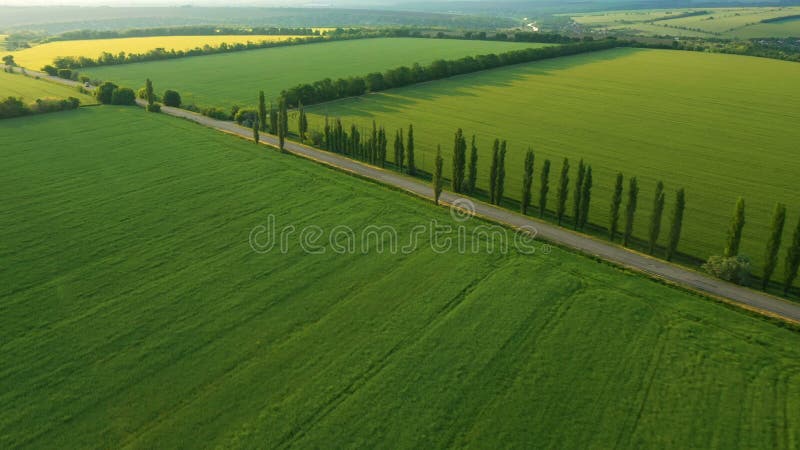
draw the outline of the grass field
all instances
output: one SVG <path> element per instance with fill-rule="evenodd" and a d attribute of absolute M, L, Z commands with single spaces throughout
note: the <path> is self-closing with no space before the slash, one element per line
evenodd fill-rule
<path fill-rule="evenodd" d="M 0 50 L 5 50 L 5 42 L 7 38 L 7 35 L 4 35 L 0 34 Z"/>
<path fill-rule="evenodd" d="M 11 74 L 0 71 L 0 98 L 4 99 L 10 96 L 16 97 L 20 97 L 27 102 L 32 102 L 37 99 L 52 98 L 65 99 L 69 97 L 74 97 L 80 99 L 82 105 L 94 104 L 98 103 L 93 97 L 79 93 L 76 89 L 67 86 L 36 79 L 19 74 Z"/>
<path fill-rule="evenodd" d="M 639 178 L 642 190 L 635 234 L 646 237 L 653 188 L 659 178 L 666 183 L 671 204 L 674 190 L 682 186 L 688 191 L 688 207 L 681 250 L 703 257 L 721 252 L 732 209 L 739 194 L 749 202 L 743 251 L 760 267 L 774 203 L 779 200 L 790 206 L 786 240 L 800 213 L 795 183 L 800 167 L 797 152 L 800 92 L 794 85 L 800 77 L 800 64 L 730 55 L 635 49 L 619 49 L 489 71 L 309 108 L 311 129 L 321 128 L 324 114 L 368 127 L 374 119 L 391 130 L 414 123 L 419 165 L 430 171 L 437 143 L 449 155 L 455 130 L 461 126 L 469 136 L 476 132 L 481 153 L 479 186 L 487 186 L 491 142 L 497 137 L 510 141 L 506 194 L 519 200 L 524 153 L 530 145 L 537 153 L 537 172 L 546 157 L 554 162 L 550 180 L 556 182 L 563 157 L 569 157 L 574 168 L 581 157 L 593 165 L 595 181 L 591 220 L 606 227 L 615 172 Z M 555 203 L 555 188 L 550 190 L 550 207 Z M 445 173 L 449 174 L 450 159 L 445 156 Z M 538 175 L 533 189 L 538 189 Z"/>
<path fill-rule="evenodd" d="M 404 38 L 387 38 L 336 42 L 294 47 L 267 49 L 119 66 L 111 66 L 90 70 L 91 76 L 106 80 L 112 80 L 125 85 L 140 87 L 148 77 L 152 79 L 157 90 L 176 89 L 182 94 L 184 102 L 205 106 L 253 106 L 257 101 L 259 90 L 264 90 L 268 98 L 276 98 L 282 90 L 303 82 L 311 82 L 328 77 L 334 79 L 380 71 L 404 65 L 411 66 L 415 61 L 424 64 L 439 59 L 451 59 L 471 55 L 494 53 L 541 45 L 537 44 L 479 41 L 443 40 Z"/>
<path fill-rule="evenodd" d="M 390 442 L 393 448 L 448 447 L 671 448 L 791 448 L 800 445 L 800 350 L 798 334 L 762 319 L 560 250 L 547 254 L 434 253 L 424 236 L 416 250 L 406 254 L 307 254 L 290 244 L 287 252 L 254 253 L 247 242 L 250 230 L 274 213 L 278 227 L 318 225 L 326 232 L 341 224 L 360 232 L 370 225 L 394 225 L 405 239 L 413 226 L 433 221 L 456 226 L 447 211 L 400 193 L 170 117 L 105 106 L 0 123 L 0 133 L 15 145 L 3 147 L 0 184 L 0 340 L 0 447 L 108 447 L 380 447 Z"/>
<path fill-rule="evenodd" d="M 697 8 L 691 9 L 615 11 L 580 14 L 572 16 L 575 22 L 592 28 L 605 29 L 612 31 L 624 31 L 642 35 L 663 35 L 738 38 L 781 37 L 800 37 L 800 21 L 796 20 L 772 23 L 759 23 L 763 20 L 800 14 L 800 7 L 744 7 L 742 8 Z M 704 11 L 707 13 L 685 17 L 680 16 L 688 13 Z"/>
<path fill-rule="evenodd" d="M 115 54 L 122 52 L 129 53 L 143 53 L 156 48 L 187 50 L 208 45 L 215 47 L 224 42 L 229 44 L 268 41 L 280 41 L 292 38 L 302 38 L 302 36 L 234 35 L 216 36 L 164 36 L 129 38 L 57 41 L 35 46 L 31 48 L 17 51 L 11 53 L 18 65 L 35 70 L 40 70 L 44 65 L 51 64 L 56 57 L 65 56 L 81 56 L 97 58 L 104 52 Z"/>

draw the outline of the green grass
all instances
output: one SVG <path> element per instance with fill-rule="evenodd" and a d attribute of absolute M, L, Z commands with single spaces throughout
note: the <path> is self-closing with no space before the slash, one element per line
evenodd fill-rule
<path fill-rule="evenodd" d="M 174 89 L 181 93 L 184 103 L 205 106 L 252 106 L 256 104 L 259 90 L 264 90 L 268 99 L 277 98 L 282 90 L 304 82 L 311 82 L 326 78 L 337 79 L 418 63 L 425 64 L 437 59 L 452 59 L 470 55 L 500 53 L 514 49 L 540 46 L 542 44 L 402 38 L 390 39 L 386 38 L 335 42 L 241 52 L 98 68 L 86 71 L 93 77 L 137 88 L 143 86 L 146 78 L 152 79 L 157 90 Z"/>
<path fill-rule="evenodd" d="M 4 72 L 0 72 L 0 98 L 5 98 L 11 96 L 16 97 L 20 97 L 25 101 L 31 103 L 37 99 L 52 98 L 65 99 L 69 97 L 74 97 L 80 99 L 82 105 L 95 104 L 97 103 L 93 97 L 79 93 L 76 89 L 64 85 L 36 79 L 19 74 L 11 74 Z"/>
<path fill-rule="evenodd" d="M 591 220 L 606 227 L 613 180 L 617 171 L 639 178 L 641 190 L 635 235 L 646 237 L 654 185 L 663 179 L 668 191 L 668 212 L 678 187 L 687 188 L 688 204 L 681 250 L 700 257 L 721 253 L 734 204 L 740 195 L 747 199 L 747 220 L 743 250 L 759 268 L 775 201 L 788 204 L 787 241 L 800 213 L 795 184 L 800 165 L 797 155 L 800 91 L 793 86 L 800 77 L 800 64 L 731 55 L 635 49 L 621 49 L 516 66 L 310 107 L 310 128 L 320 128 L 324 113 L 368 128 L 374 120 L 393 130 L 414 123 L 419 165 L 430 171 L 437 143 L 442 145 L 445 153 L 445 173 L 449 175 L 453 134 L 460 126 L 468 136 L 477 133 L 480 152 L 479 187 L 487 186 L 491 143 L 496 137 L 509 140 L 506 195 L 519 200 L 524 152 L 531 146 L 537 155 L 534 191 L 538 193 L 538 171 L 546 157 L 553 161 L 549 207 L 554 208 L 556 184 L 563 157 L 569 157 L 574 168 L 581 157 L 591 164 L 595 174 Z"/>
<path fill-rule="evenodd" d="M 796 331 L 558 249 L 547 255 L 433 253 L 425 236 L 417 250 L 406 254 L 308 255 L 292 244 L 287 253 L 254 254 L 247 243 L 250 230 L 274 213 L 278 226 L 349 226 L 357 232 L 372 224 L 394 225 L 405 238 L 413 226 L 434 220 L 455 226 L 447 212 L 427 202 L 182 121 L 137 109 L 103 107 L 0 122 L 0 132 L 10 143 L 0 155 L 4 174 L 0 181 L 0 304 L 0 446 L 51 448 L 106 447 L 369 447 L 418 448 L 422 447 L 707 448 L 788 448 L 800 446 L 800 348 Z"/>

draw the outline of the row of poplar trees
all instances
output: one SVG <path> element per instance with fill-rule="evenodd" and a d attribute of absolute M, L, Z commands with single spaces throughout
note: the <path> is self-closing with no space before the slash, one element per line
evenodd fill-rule
<path fill-rule="evenodd" d="M 765 249 L 763 271 L 761 275 L 762 289 L 766 290 L 778 265 L 778 258 L 785 226 L 787 210 L 786 205 L 781 203 L 776 203 L 773 214 L 769 237 Z M 724 258 L 734 258 L 740 255 L 740 249 L 745 222 L 745 199 L 740 197 L 737 202 L 731 221 L 723 254 Z M 783 293 L 788 293 L 797 277 L 800 266 L 800 218 L 792 234 L 792 240 L 786 250 L 784 265 L 784 275 L 782 281 Z"/>

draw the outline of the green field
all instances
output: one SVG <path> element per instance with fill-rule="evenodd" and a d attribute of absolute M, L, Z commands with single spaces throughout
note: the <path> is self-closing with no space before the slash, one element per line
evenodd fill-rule
<path fill-rule="evenodd" d="M 721 253 L 732 209 L 740 194 L 749 202 L 743 250 L 760 267 L 774 203 L 779 200 L 790 207 L 786 240 L 800 213 L 795 184 L 800 165 L 797 157 L 800 116 L 800 92 L 795 85 L 800 76 L 800 64 L 740 56 L 657 50 L 621 49 L 563 58 L 494 70 L 327 104 L 309 108 L 311 129 L 320 128 L 324 113 L 368 128 L 374 119 L 391 130 L 414 123 L 418 152 L 417 163 L 430 170 L 437 143 L 450 155 L 454 131 L 461 126 L 469 136 L 476 132 L 481 153 L 479 186 L 487 185 L 491 144 L 496 137 L 510 141 L 506 194 L 519 200 L 524 153 L 530 145 L 537 153 L 537 171 L 546 157 L 554 162 L 551 185 L 557 180 L 562 158 L 569 157 L 575 167 L 581 157 L 593 165 L 595 179 L 591 220 L 606 227 L 615 172 L 639 177 L 641 188 L 636 235 L 646 237 L 653 189 L 658 179 L 665 181 L 672 203 L 674 189 L 687 188 L 688 206 L 681 251 L 703 257 Z M 555 189 L 550 189 L 550 208 L 555 204 Z M 449 156 L 445 156 L 445 172 L 449 174 Z"/>
<path fill-rule="evenodd" d="M 80 93 L 74 88 L 59 84 L 36 79 L 19 74 L 11 74 L 4 72 L 0 72 L 0 98 L 4 99 L 10 96 L 19 97 L 29 103 L 39 99 L 50 98 L 65 99 L 69 97 L 74 97 L 80 99 L 82 105 L 93 104 L 97 103 L 93 97 L 86 95 Z"/>
<path fill-rule="evenodd" d="M 291 244 L 286 252 L 254 253 L 247 242 L 250 230 L 274 213 L 278 227 L 316 225 L 327 231 L 340 224 L 361 232 L 369 225 L 394 225 L 404 239 L 413 227 L 433 220 L 456 226 L 445 208 L 183 121 L 138 110 L 102 107 L 0 122 L 1 135 L 15 143 L 0 153 L 4 175 L 0 180 L 0 323 L 0 385 L 0 446 L 50 448 L 117 447 L 377 447 L 390 442 L 393 448 L 447 447 L 556 447 L 788 448 L 800 446 L 800 350 L 797 333 L 750 315 L 561 250 L 531 255 L 480 252 L 435 254 L 424 236 L 416 251 L 405 254 L 307 254 Z"/>
<path fill-rule="evenodd" d="M 771 23 L 761 23 L 762 20 L 800 14 L 800 7 L 744 7 L 740 8 L 694 8 L 686 9 L 614 11 L 578 14 L 571 16 L 575 22 L 593 29 L 629 33 L 639 35 L 664 35 L 733 38 L 800 37 L 800 20 L 795 20 Z M 687 16 L 688 13 L 704 13 Z"/>
<path fill-rule="evenodd" d="M 240 52 L 98 68 L 89 70 L 90 76 L 105 80 L 111 80 L 123 85 L 138 87 L 143 86 L 146 78 L 152 79 L 157 90 L 176 89 L 182 94 L 184 103 L 205 106 L 251 106 L 256 104 L 259 90 L 264 90 L 268 98 L 276 98 L 282 90 L 306 82 L 312 82 L 325 78 L 338 79 L 418 63 L 425 64 L 437 59 L 452 59 L 470 55 L 497 53 L 540 45 L 540 44 L 481 41 L 446 40 L 403 38 L 385 38 L 335 42 Z"/>

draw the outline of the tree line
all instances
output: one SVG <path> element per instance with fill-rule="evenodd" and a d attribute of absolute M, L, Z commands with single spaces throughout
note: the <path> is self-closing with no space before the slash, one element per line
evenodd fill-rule
<path fill-rule="evenodd" d="M 41 43 L 75 40 L 90 40 L 120 38 L 167 36 L 202 36 L 225 35 L 276 35 L 317 36 L 321 35 L 320 31 L 312 28 L 278 27 L 225 27 L 201 25 L 194 26 L 161 27 L 151 28 L 138 28 L 122 30 L 100 30 L 90 29 L 69 31 L 43 39 Z"/>
<path fill-rule="evenodd" d="M 282 91 L 281 95 L 290 107 L 294 107 L 301 103 L 308 105 L 385 90 L 438 79 L 511 65 L 613 48 L 624 44 L 612 39 L 600 41 L 588 41 L 556 46 L 515 50 L 503 53 L 464 57 L 456 60 L 438 60 L 424 66 L 415 63 L 412 67 L 402 66 L 382 72 L 375 72 L 366 75 L 334 80 L 328 78 L 311 83 L 304 83 Z"/>
<path fill-rule="evenodd" d="M 0 119 L 5 119 L 24 116 L 77 109 L 80 105 L 80 99 L 73 97 L 69 97 L 66 99 L 38 99 L 31 103 L 26 103 L 20 98 L 10 96 L 5 99 L 0 101 Z"/>

